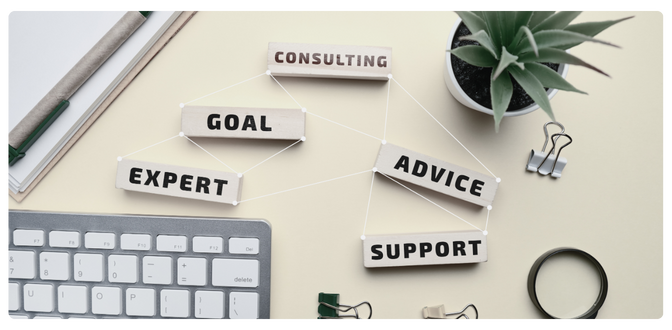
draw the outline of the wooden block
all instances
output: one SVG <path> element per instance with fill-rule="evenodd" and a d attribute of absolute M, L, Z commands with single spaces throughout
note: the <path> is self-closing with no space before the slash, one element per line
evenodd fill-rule
<path fill-rule="evenodd" d="M 495 178 L 478 172 L 474 171 L 428 156 L 394 145 L 387 143 L 381 146 L 375 166 L 380 172 L 394 178 L 402 180 L 457 198 L 482 206 L 492 205 L 498 185 Z"/>
<path fill-rule="evenodd" d="M 236 138 L 265 139 L 297 140 L 305 136 L 305 113 L 300 109 L 258 108 L 225 107 L 215 106 L 192 106 L 186 105 L 182 110 L 182 132 L 186 135 L 192 137 L 213 137 Z"/>
<path fill-rule="evenodd" d="M 134 191 L 164 195 L 185 198 L 232 204 L 240 200 L 242 184 L 242 179 L 235 173 L 224 172 L 140 161 L 123 159 L 118 162 L 116 181 L 116 188 Z"/>
<path fill-rule="evenodd" d="M 367 235 L 363 242 L 364 266 L 368 268 L 425 265 L 472 263 L 483 262 L 487 261 L 487 246 L 486 237 L 480 230 L 461 231 L 417 234 L 399 235 Z"/>
<path fill-rule="evenodd" d="M 274 76 L 329 78 L 364 79 L 375 80 L 388 80 L 388 75 L 391 74 L 392 48 L 388 47 L 329 45 L 314 44 L 280 43 L 270 42 L 268 48 L 268 68 Z"/>

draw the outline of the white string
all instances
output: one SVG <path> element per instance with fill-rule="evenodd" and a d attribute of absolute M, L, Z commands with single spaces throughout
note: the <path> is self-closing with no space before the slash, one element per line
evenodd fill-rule
<path fill-rule="evenodd" d="M 240 203 L 271 196 L 274 195 L 299 189 L 328 182 L 344 178 L 349 177 L 368 172 L 371 172 L 370 168 L 369 170 L 367 170 L 348 175 L 343 176 L 323 181 L 294 188 L 278 192 L 265 195 L 257 197 L 244 200 L 239 202 Z"/>
<path fill-rule="evenodd" d="M 263 73 L 256 76 L 240 82 L 235 84 L 219 90 L 206 95 L 198 98 L 194 100 L 184 103 L 185 105 L 196 101 L 212 95 L 218 93 L 227 89 L 238 85 L 243 83 L 254 79 L 266 74 L 267 73 Z"/>
<path fill-rule="evenodd" d="M 490 209 L 488 208 L 487 216 L 486 218 L 485 231 L 487 231 L 488 223 L 489 219 Z"/>
<path fill-rule="evenodd" d="M 184 138 L 185 138 L 198 147 L 212 157 L 218 161 L 222 164 L 229 168 L 229 169 L 235 173 L 239 173 L 237 172 L 229 166 L 223 162 L 206 150 L 185 135 Z"/>
<path fill-rule="evenodd" d="M 371 200 L 372 194 L 372 190 L 375 177 L 375 171 L 374 173 L 373 171 L 372 176 L 370 191 L 367 207 L 365 219 L 364 227 L 362 235 L 364 236 L 368 219 L 369 211 Z"/>
<path fill-rule="evenodd" d="M 256 167 L 260 165 L 279 154 L 290 148 L 303 140 L 299 139 L 287 147 L 278 152 L 259 163 L 253 166 L 247 170 L 241 173 L 244 174 L 248 172 Z"/>
<path fill-rule="evenodd" d="M 269 74 L 275 81 L 289 96 L 300 108 L 303 108 L 292 96 L 279 82 L 272 74 Z"/>
<path fill-rule="evenodd" d="M 145 150 L 163 143 L 175 138 L 179 136 L 179 134 L 172 137 L 144 148 L 140 150 L 134 152 L 120 158 L 124 158 L 139 152 Z"/>
<path fill-rule="evenodd" d="M 390 90 L 391 82 L 390 84 L 388 80 L 388 87 L 387 96 L 386 107 L 385 116 L 384 131 L 383 140 L 387 139 L 386 138 L 386 134 L 387 122 L 388 114 L 389 102 Z"/>
<path fill-rule="evenodd" d="M 397 79 L 391 78 L 403 90 L 433 119 L 452 137 L 476 160 L 489 172 L 492 176 L 497 177 L 494 173 L 487 168 L 478 158 L 474 155 L 448 130 L 426 109 L 407 91 L 399 83 L 399 82 L 395 80 Z"/>
<path fill-rule="evenodd" d="M 403 187 L 429 202 L 443 210 L 459 219 L 477 229 L 480 231 L 482 231 L 481 229 L 477 227 L 465 220 L 453 213 L 449 211 L 432 201 L 416 192 L 397 181 L 392 178 L 381 172 L 378 173 L 380 173 L 387 178 Z"/>
<path fill-rule="evenodd" d="M 317 117 L 343 127 L 354 131 L 372 138 L 382 142 L 382 139 L 380 139 L 368 134 L 355 129 L 344 125 L 326 118 L 320 116 L 311 112 L 307 111 L 305 112 L 307 113 Z"/>

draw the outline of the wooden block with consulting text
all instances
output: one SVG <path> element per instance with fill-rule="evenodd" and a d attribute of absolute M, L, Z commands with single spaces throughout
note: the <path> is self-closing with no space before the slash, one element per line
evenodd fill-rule
<path fill-rule="evenodd" d="M 484 207 L 490 205 L 494 199 L 498 184 L 495 178 L 478 172 L 474 171 L 388 143 L 389 142 L 381 146 L 375 165 L 378 171 L 391 177 L 409 182 L 437 192 L 470 202 Z"/>
<path fill-rule="evenodd" d="M 368 268 L 426 265 L 453 264 L 487 262 L 487 247 L 486 236 L 479 230 L 417 234 L 399 235 L 367 235 L 363 241 L 364 266 Z"/>
<path fill-rule="evenodd" d="M 242 184 L 242 179 L 235 173 L 217 171 L 148 162 L 122 159 L 118 163 L 116 179 L 116 188 L 134 191 L 185 198 L 232 204 L 240 200 Z"/>
<path fill-rule="evenodd" d="M 234 138 L 266 139 L 297 140 L 302 138 L 305 133 L 305 113 L 300 109 L 260 108 L 252 108 L 209 106 L 192 106 L 186 105 L 182 110 L 182 132 L 186 135 L 192 137 L 211 137 Z"/>
<path fill-rule="evenodd" d="M 275 76 L 355 79 L 388 80 L 388 75 L 391 74 L 392 48 L 388 47 L 309 44 L 289 43 L 280 43 L 270 42 L 268 46 L 268 69 Z"/>

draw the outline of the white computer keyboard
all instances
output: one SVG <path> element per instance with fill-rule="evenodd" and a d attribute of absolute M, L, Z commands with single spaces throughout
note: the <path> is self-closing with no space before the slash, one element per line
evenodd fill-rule
<path fill-rule="evenodd" d="M 263 220 L 76 214 L 9 211 L 9 314 L 14 318 L 254 318 L 270 318 L 271 226 Z"/>

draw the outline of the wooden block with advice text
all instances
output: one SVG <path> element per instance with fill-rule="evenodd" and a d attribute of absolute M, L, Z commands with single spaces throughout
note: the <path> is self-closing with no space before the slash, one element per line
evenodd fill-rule
<path fill-rule="evenodd" d="M 134 191 L 185 198 L 232 204 L 240 200 L 242 184 L 242 179 L 235 173 L 217 171 L 148 162 L 122 159 L 118 163 L 116 179 L 116 188 Z"/>
<path fill-rule="evenodd" d="M 301 139 L 305 133 L 305 113 L 300 109 L 260 108 L 252 108 L 209 106 L 194 106 L 186 105 L 182 110 L 182 132 L 186 135 L 192 137 L 211 137 L 234 138 L 265 139 L 294 140 Z"/>
<path fill-rule="evenodd" d="M 391 177 L 405 181 L 481 206 L 492 205 L 498 185 L 495 178 L 478 172 L 474 171 L 394 145 L 388 143 L 382 144 L 375 165 L 378 171 Z"/>
<path fill-rule="evenodd" d="M 487 247 L 486 236 L 479 230 L 471 230 L 469 231 L 441 232 L 437 233 L 388 235 L 367 235 L 363 242 L 364 266 L 368 268 L 426 265 L 453 264 L 487 262 Z"/>
<path fill-rule="evenodd" d="M 360 46 L 333 45 L 313 44 L 283 43 L 270 42 L 268 48 L 268 68 L 274 76 L 329 78 L 364 79 L 375 80 L 388 80 L 388 75 L 391 74 L 392 48 L 388 47 Z"/>

